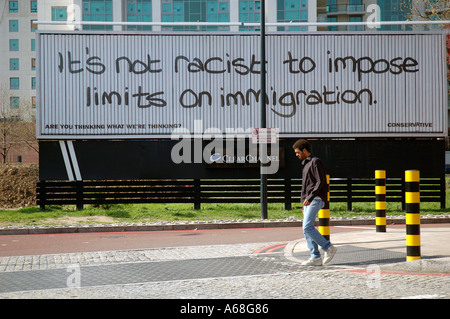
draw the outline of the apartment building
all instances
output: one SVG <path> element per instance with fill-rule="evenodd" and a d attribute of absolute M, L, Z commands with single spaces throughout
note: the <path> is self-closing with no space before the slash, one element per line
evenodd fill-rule
<path fill-rule="evenodd" d="M 9 91 L 9 100 L 11 108 L 16 108 L 22 103 L 31 103 L 35 108 L 36 104 L 36 75 L 35 32 L 37 28 L 35 22 L 37 19 L 38 1 L 34 0 L 22 0 L 18 1 L 0 0 L 0 75 L 0 88 L 4 91 Z"/>

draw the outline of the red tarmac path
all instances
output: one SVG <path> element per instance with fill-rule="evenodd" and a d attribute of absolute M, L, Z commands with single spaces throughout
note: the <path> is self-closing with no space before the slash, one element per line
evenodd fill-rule
<path fill-rule="evenodd" d="M 79 233 L 61 234 L 17 235 L 0 235 L 0 256 L 16 256 L 84 252 L 142 249 L 204 245 L 237 244 L 263 242 L 289 242 L 303 237 L 301 227 L 275 227 L 273 228 L 252 228 L 230 229 L 192 230 L 117 232 Z M 331 226 L 331 242 L 333 233 L 359 231 L 363 228 L 368 229 L 376 227 L 372 226 Z M 439 227 L 439 224 L 426 224 L 421 227 Z M 387 227 L 405 228 L 405 225 L 391 225 Z"/>
<path fill-rule="evenodd" d="M 59 234 L 19 235 L 0 235 L 0 256 L 16 256 L 81 252 L 139 249 L 204 245 L 237 244 L 263 242 L 286 242 L 303 237 L 301 227 L 275 227 L 273 228 L 251 228 L 229 229 L 189 230 L 118 232 L 106 232 Z M 351 228 L 334 228 L 333 232 L 349 231 Z"/>

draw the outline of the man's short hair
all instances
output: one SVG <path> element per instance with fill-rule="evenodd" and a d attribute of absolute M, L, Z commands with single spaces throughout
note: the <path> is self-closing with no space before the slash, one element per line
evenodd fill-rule
<path fill-rule="evenodd" d="M 305 149 L 309 152 L 311 152 L 311 148 L 309 142 L 307 140 L 303 139 L 298 139 L 293 145 L 293 149 L 297 149 L 301 150 Z"/>

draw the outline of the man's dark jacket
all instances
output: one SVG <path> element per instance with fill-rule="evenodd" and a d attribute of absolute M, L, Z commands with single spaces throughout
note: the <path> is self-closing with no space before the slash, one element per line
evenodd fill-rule
<path fill-rule="evenodd" d="M 322 161 L 317 157 L 311 155 L 306 159 L 302 161 L 303 166 L 302 177 L 302 183 L 301 202 L 303 203 L 306 198 L 310 203 L 315 197 L 320 197 L 323 201 L 327 201 L 327 187 L 326 174 L 325 167 Z"/>

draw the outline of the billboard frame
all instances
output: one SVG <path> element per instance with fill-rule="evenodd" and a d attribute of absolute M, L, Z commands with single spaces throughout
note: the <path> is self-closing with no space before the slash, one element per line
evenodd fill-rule
<path fill-rule="evenodd" d="M 442 132 L 406 132 L 400 133 L 396 132 L 356 133 L 321 133 L 316 132 L 306 133 L 280 134 L 280 138 L 323 138 L 327 139 L 332 138 L 388 138 L 392 137 L 405 138 L 442 138 L 447 136 L 448 132 L 448 107 L 447 103 L 443 103 L 442 108 L 442 124 L 443 128 Z M 38 124 L 36 127 L 38 140 L 82 140 L 86 139 L 93 140 L 116 140 L 139 139 L 171 139 L 171 135 L 167 134 L 148 134 L 144 135 L 136 134 L 110 134 L 106 135 L 96 134 L 76 134 L 72 135 L 60 134 L 43 134 L 40 132 L 41 116 L 41 107 L 42 99 L 41 94 L 43 85 L 42 81 L 37 81 L 37 102 L 36 117 Z M 269 36 L 276 35 L 310 35 L 314 36 L 329 35 L 439 35 L 443 37 L 442 56 L 446 56 L 445 38 L 448 32 L 442 31 L 365 31 L 361 32 L 349 31 L 348 32 L 330 31 L 325 32 L 319 31 L 310 31 L 306 32 L 268 32 L 265 34 Z M 182 35 L 191 36 L 231 36 L 235 35 L 244 36 L 257 36 L 257 33 L 253 32 L 246 33 L 238 32 L 172 32 L 120 31 L 109 31 L 107 35 L 139 35 L 178 36 Z M 38 48 L 36 53 L 37 63 L 36 75 L 39 80 L 41 77 L 41 35 L 51 34 L 76 35 L 105 35 L 103 31 L 66 31 L 38 30 L 36 39 Z M 217 138 L 217 134 L 208 134 L 204 132 L 190 132 L 190 137 L 206 139 Z M 242 134 L 233 134 L 231 138 L 251 138 L 251 127 Z M 441 71 L 444 75 L 448 72 L 444 62 Z M 443 90 L 442 94 L 447 98 L 447 90 Z M 227 134 L 223 133 L 222 138 L 228 138 Z M 446 100 L 443 96 L 442 99 Z"/>

